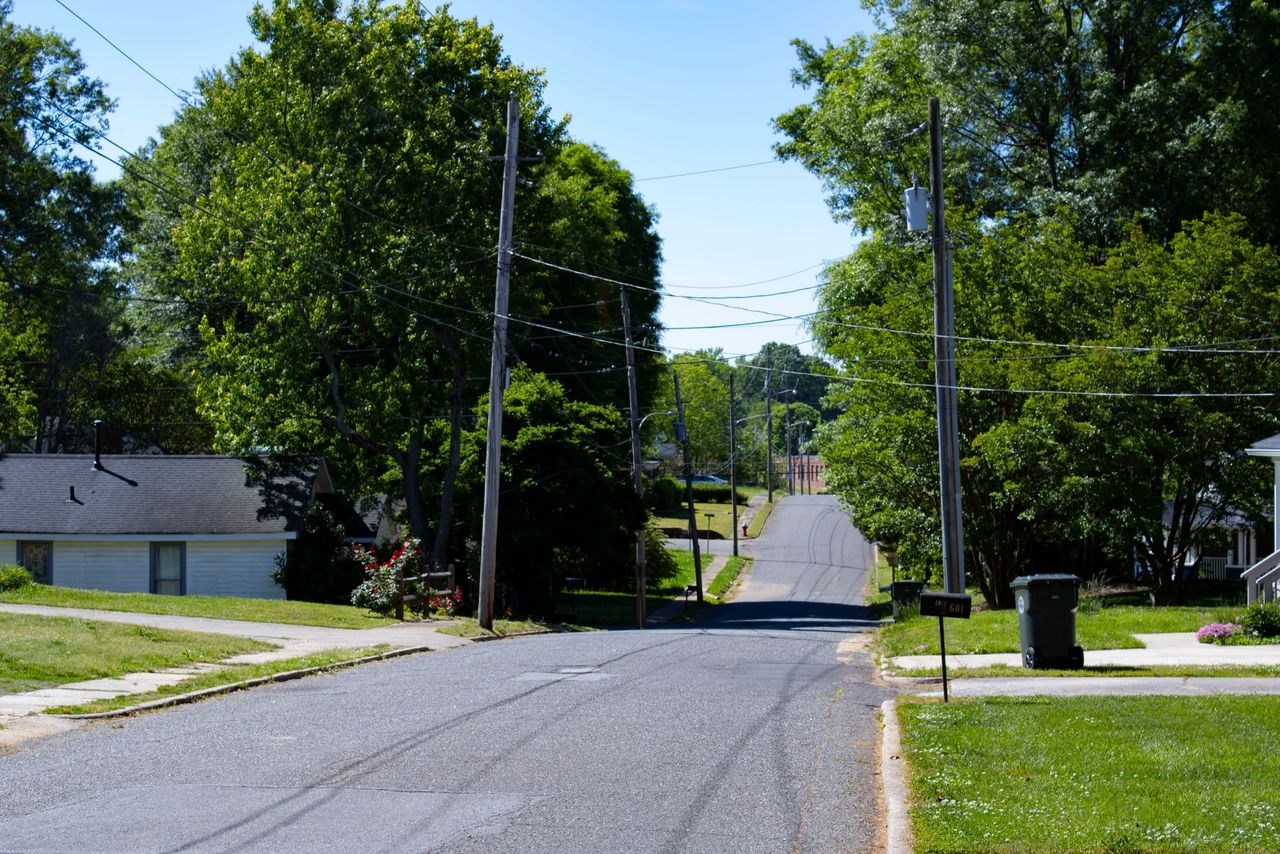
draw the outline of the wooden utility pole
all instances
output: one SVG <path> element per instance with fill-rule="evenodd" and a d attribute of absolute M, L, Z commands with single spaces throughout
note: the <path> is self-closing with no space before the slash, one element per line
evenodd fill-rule
<path fill-rule="evenodd" d="M 633 485 L 638 498 L 643 498 L 643 485 L 636 368 L 629 301 L 627 289 L 623 286 L 620 290 L 625 342 L 630 414 L 630 431 Z M 644 629 L 646 617 L 646 526 L 638 533 L 635 552 L 636 628 Z"/>
<path fill-rule="evenodd" d="M 678 416 L 677 429 L 677 438 L 683 443 L 684 467 L 689 530 L 695 570 L 696 597 L 700 604 L 703 600 L 701 561 L 697 535 L 697 529 L 692 482 L 692 472 L 690 446 L 684 415 L 684 409 L 680 389 L 678 374 L 673 373 Z"/>
<path fill-rule="evenodd" d="M 794 475 L 792 449 L 791 410 L 791 403 L 794 396 L 794 387 L 788 393 L 785 411 L 785 447 L 787 458 L 785 470 L 788 496 L 794 494 Z"/>
<path fill-rule="evenodd" d="M 947 245 L 945 227 L 940 115 L 939 100 L 933 97 L 929 104 L 933 271 L 935 290 L 935 371 L 940 469 L 942 550 L 945 592 L 961 594 L 965 592 L 964 554 L 958 444 L 957 380 L 955 357 L 954 315 L 950 257 Z"/>
<path fill-rule="evenodd" d="M 487 439 L 477 618 L 478 624 L 485 629 L 492 630 L 496 563 L 503 409 L 510 274 L 512 263 L 512 241 L 520 119 L 519 104 L 514 96 L 509 99 L 507 113 L 507 131 L 500 217 L 493 341 L 491 359 Z"/>
<path fill-rule="evenodd" d="M 769 358 L 766 376 L 765 390 L 766 406 L 766 476 L 767 500 L 771 505 L 773 500 L 772 439 L 772 397 L 771 386 L 772 364 L 772 352 Z"/>
<path fill-rule="evenodd" d="M 736 421 L 734 379 L 733 369 L 729 370 L 729 425 L 730 453 L 729 457 L 730 465 L 730 500 L 732 511 L 733 556 L 739 556 L 738 527 L 738 514 L 736 500 Z"/>

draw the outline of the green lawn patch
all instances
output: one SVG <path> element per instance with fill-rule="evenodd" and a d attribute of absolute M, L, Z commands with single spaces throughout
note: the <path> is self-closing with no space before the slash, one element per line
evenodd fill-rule
<path fill-rule="evenodd" d="M 1176 606 L 1154 607 L 1122 605 L 1101 608 L 1092 613 L 1081 611 L 1077 613 L 1076 624 L 1077 643 L 1086 650 L 1141 648 L 1141 644 L 1132 636 L 1136 633 L 1193 632 L 1208 623 L 1222 621 L 1218 618 L 1233 611 L 1227 606 Z M 1020 652 L 1018 613 L 1011 609 L 999 611 L 974 611 L 969 620 L 948 620 L 946 628 L 948 654 Z M 890 656 L 939 653 L 937 623 L 935 619 L 914 617 L 884 628 L 880 635 L 881 651 Z"/>
<path fill-rule="evenodd" d="M 772 503 L 766 501 L 757 508 L 748 529 L 748 535 L 753 538 L 760 535 L 773 507 Z"/>
<path fill-rule="evenodd" d="M 944 703 L 906 700 L 898 706 L 912 795 L 911 822 L 918 852 L 1116 852 L 1208 852 L 1280 850 L 1280 782 L 1271 745 L 1280 744 L 1280 698 L 1235 696 L 1189 697 L 992 698 Z"/>
<path fill-rule="evenodd" d="M 948 678 L 995 678 L 1057 676 L 1080 677 L 1153 676 L 1164 677 L 1252 677 L 1273 678 L 1280 677 L 1280 666 L 1272 665 L 1167 665 L 1136 667 L 1132 666 L 1088 666 L 1079 670 L 1038 669 L 1033 670 L 1018 666 L 993 665 L 975 668 L 948 666 Z M 907 668 L 894 671 L 894 675 L 905 677 L 940 677 L 940 668 Z"/>
<path fill-rule="evenodd" d="M 221 619 L 358 629 L 369 628 L 394 622 L 394 618 L 382 617 L 354 606 L 252 598 L 194 596 L 170 596 L 142 593 L 121 593 L 33 584 L 14 590 L 0 592 L 0 602 L 74 608 L 202 617 Z"/>
<path fill-rule="evenodd" d="M 704 537 L 708 526 L 706 514 L 711 513 L 710 528 L 713 533 L 712 538 L 728 539 L 732 537 L 733 526 L 733 508 L 727 503 L 694 502 L 697 529 L 700 533 L 700 538 Z M 655 516 L 654 520 L 660 528 L 678 528 L 688 532 L 688 517 L 686 512 L 678 515 L 666 516 Z M 739 519 L 746 505 L 739 505 L 738 513 Z"/>
<path fill-rule="evenodd" d="M 736 580 L 748 565 L 748 559 L 738 556 L 729 556 L 723 568 L 719 571 L 706 590 L 707 594 L 722 599 Z"/>
<path fill-rule="evenodd" d="M 498 637 L 548 631 L 547 623 L 525 619 L 494 619 L 492 632 L 479 626 L 476 618 L 454 616 L 450 624 L 440 626 L 435 629 L 438 633 L 467 638 Z"/>
<path fill-rule="evenodd" d="M 235 655 L 272 649 L 273 645 L 250 639 L 213 634 L 168 630 L 137 625 L 0 613 L 0 694 L 17 693 L 67 683 L 219 660 Z"/>
<path fill-rule="evenodd" d="M 385 652 L 391 648 L 387 644 L 363 648 L 327 650 L 310 655 L 257 664 L 235 666 L 199 675 L 175 684 L 164 686 L 154 691 L 98 700 L 83 704 L 54 707 L 45 711 L 49 714 L 73 715 L 101 713 L 134 706 L 197 691 L 234 685 L 293 671 L 319 668 L 332 669 L 340 664 Z"/>

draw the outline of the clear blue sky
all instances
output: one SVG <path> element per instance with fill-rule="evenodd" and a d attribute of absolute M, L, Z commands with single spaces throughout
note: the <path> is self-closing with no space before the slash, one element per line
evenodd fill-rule
<path fill-rule="evenodd" d="M 770 160 L 775 137 L 770 119 L 808 98 L 789 81 L 796 57 L 790 39 L 838 41 L 873 27 L 857 0 L 738 0 L 455 0 L 452 12 L 493 23 L 515 63 L 546 69 L 548 102 L 554 114 L 570 114 L 573 136 L 601 147 L 638 179 L 637 188 L 660 215 L 658 227 L 664 242 L 665 344 L 672 351 L 721 346 L 730 355 L 751 354 L 769 340 L 795 343 L 810 351 L 802 324 L 793 320 L 743 328 L 679 329 L 768 320 L 743 308 L 794 316 L 813 311 L 812 291 L 782 297 L 727 301 L 721 307 L 678 297 L 742 296 L 814 286 L 818 264 L 847 255 L 855 241 L 847 226 L 831 222 L 818 181 L 794 164 L 773 164 L 677 178 L 645 179 Z M 223 66 L 237 49 L 252 41 L 245 19 L 250 0 L 182 2 L 155 0 L 63 0 L 71 8 L 169 86 L 187 90 L 201 71 Z M 13 0 L 13 17 L 18 23 L 56 31 L 76 42 L 92 74 L 102 79 L 118 105 L 111 121 L 111 138 L 134 150 L 174 115 L 177 101 L 54 0 Z"/>

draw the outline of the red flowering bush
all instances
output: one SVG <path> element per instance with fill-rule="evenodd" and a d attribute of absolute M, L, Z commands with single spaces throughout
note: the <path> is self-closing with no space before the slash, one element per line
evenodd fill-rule
<path fill-rule="evenodd" d="M 442 591 L 430 594 L 427 600 L 429 613 L 440 614 L 450 617 L 454 616 L 460 611 L 463 600 L 463 594 L 460 587 L 455 586 L 452 591 Z"/>
<path fill-rule="evenodd" d="M 352 592 L 351 601 L 354 606 L 366 608 L 379 614 L 386 615 L 393 613 L 401 593 L 398 580 L 399 576 L 414 576 L 419 574 L 421 555 L 420 542 L 415 538 L 408 538 L 393 551 L 389 559 L 381 561 L 373 551 L 361 546 L 354 546 L 355 554 L 364 566 L 365 578 Z M 406 586 L 405 594 L 416 592 L 420 585 L 414 583 Z"/>

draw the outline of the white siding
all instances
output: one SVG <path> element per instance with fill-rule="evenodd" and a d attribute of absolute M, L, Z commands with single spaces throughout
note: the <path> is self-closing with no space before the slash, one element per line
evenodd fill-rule
<path fill-rule="evenodd" d="M 272 580 L 271 574 L 275 567 L 275 555 L 285 550 L 286 539 L 243 542 L 187 542 L 186 547 L 186 594 L 191 595 L 232 596 L 283 599 L 286 592 Z"/>
<path fill-rule="evenodd" d="M 52 553 L 52 585 L 96 589 L 118 592 L 150 592 L 150 552 L 148 542 L 126 542 L 62 541 L 54 541 Z"/>

